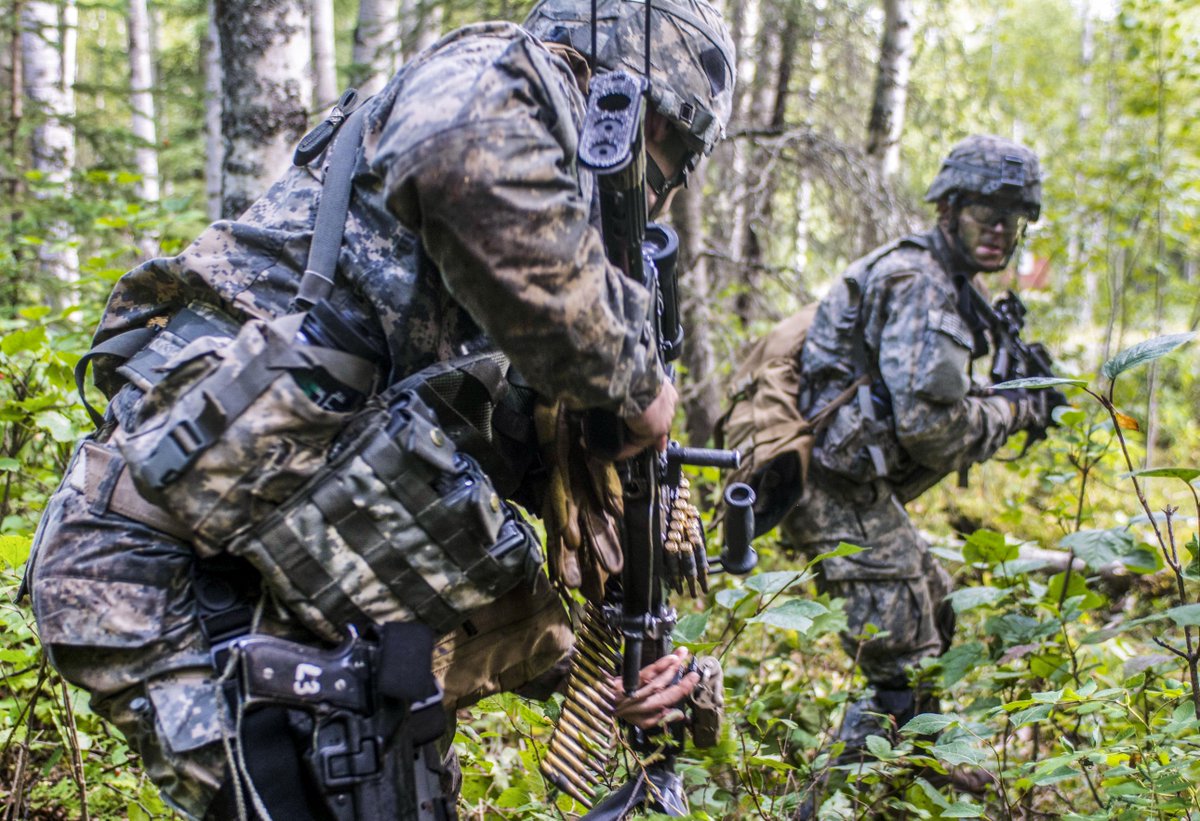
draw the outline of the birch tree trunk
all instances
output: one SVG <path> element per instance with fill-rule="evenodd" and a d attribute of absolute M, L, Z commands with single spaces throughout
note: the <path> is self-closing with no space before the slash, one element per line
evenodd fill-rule
<path fill-rule="evenodd" d="M 811 244 L 811 230 L 814 190 L 813 171 L 809 164 L 804 164 L 799 170 L 796 199 L 795 258 L 795 268 L 803 272 L 808 270 Z M 818 95 L 820 79 L 824 74 L 825 46 L 823 41 L 825 22 L 820 5 L 816 3 L 808 55 L 807 75 L 803 95 L 804 126 L 811 128 L 812 122 L 811 113 Z"/>
<path fill-rule="evenodd" d="M 220 40 L 216 25 L 214 0 L 208 0 L 208 27 L 203 59 L 205 82 L 205 163 L 206 209 L 208 218 L 215 221 L 222 216 L 222 173 L 224 153 L 224 140 L 221 132 L 222 120 L 222 76 Z"/>
<path fill-rule="evenodd" d="M 1081 271 L 1084 281 L 1081 315 L 1089 322 L 1095 317 L 1095 298 L 1100 286 L 1095 272 L 1096 266 L 1092 264 L 1087 243 L 1095 234 L 1094 217 L 1084 201 L 1083 195 L 1086 184 L 1083 171 L 1077 171 L 1075 177 L 1075 205 L 1067 245 L 1068 271 Z M 1081 18 L 1080 59 L 1082 71 L 1080 77 L 1080 102 L 1076 115 L 1077 133 L 1081 135 L 1089 133 L 1093 118 L 1093 104 L 1095 44 L 1095 19 L 1088 2 L 1080 2 L 1078 8 Z"/>
<path fill-rule="evenodd" d="M 312 0 L 312 29 L 314 64 L 315 94 L 315 110 L 320 113 L 331 107 L 337 100 L 340 90 L 337 83 L 334 15 L 333 0 Z"/>
<path fill-rule="evenodd" d="M 40 112 L 43 118 L 32 134 L 32 169 L 39 173 L 46 188 L 34 192 L 39 199 L 70 196 L 70 176 L 75 163 L 75 135 L 72 120 L 75 113 L 74 85 L 76 68 L 77 11 L 73 0 L 60 3 L 43 0 L 29 0 L 21 10 L 21 45 L 25 96 Z M 42 242 L 37 251 L 40 271 L 47 279 L 51 291 L 62 291 L 54 283 L 69 285 L 78 279 L 78 254 L 72 243 L 72 230 L 64 220 L 47 221 Z"/>
<path fill-rule="evenodd" d="M 445 20 L 444 9 L 441 3 L 436 0 L 418 0 L 419 14 L 418 28 L 414 33 L 413 44 L 414 52 L 419 52 L 427 48 L 440 39 Z"/>
<path fill-rule="evenodd" d="M 153 78 L 150 27 L 150 19 L 146 0 L 129 0 L 128 19 L 129 48 L 131 75 L 132 132 L 137 142 L 135 150 L 135 164 L 141 179 L 138 185 L 138 194 L 141 199 L 148 202 L 157 202 L 160 197 L 155 110 L 153 95 Z"/>
<path fill-rule="evenodd" d="M 913 29 L 911 0 L 883 0 L 885 19 L 872 106 L 869 120 L 866 151 L 868 155 L 876 158 L 882 179 L 889 181 L 896 177 L 900 170 L 900 138 L 904 127 L 907 92 L 913 49 Z"/>
<path fill-rule="evenodd" d="M 213 0 L 221 47 L 222 83 L 222 128 L 225 152 L 222 170 L 222 216 L 235 217 L 243 212 L 290 163 L 294 147 L 307 129 L 308 109 L 312 97 L 310 29 L 303 0 Z"/>
<path fill-rule="evenodd" d="M 355 80 L 352 84 L 365 94 L 373 94 L 380 90 L 399 67 L 401 43 L 400 28 L 400 0 L 361 0 L 357 25 L 355 30 L 353 56 Z"/>
<path fill-rule="evenodd" d="M 24 116 L 23 101 L 24 73 L 20 34 L 21 30 L 22 6 L 21 0 L 15 0 L 13 7 L 13 16 L 9 24 L 10 41 L 9 76 L 10 83 L 8 89 L 10 105 L 6 147 L 9 155 L 14 161 L 23 154 L 19 138 L 22 120 Z M 24 192 L 24 183 L 21 174 L 14 173 L 7 176 L 5 191 L 8 196 L 5 217 L 8 223 L 9 243 L 15 258 L 19 255 L 16 233 L 20 214 L 18 203 Z M 10 308 L 15 310 L 20 303 L 19 278 L 14 275 L 7 284 L 9 288 L 6 294 Z M 19 268 L 19 261 L 14 258 L 14 270 Z"/>

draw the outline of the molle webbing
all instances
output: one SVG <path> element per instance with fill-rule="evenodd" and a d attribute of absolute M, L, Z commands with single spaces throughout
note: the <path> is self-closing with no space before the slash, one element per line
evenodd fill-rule
<path fill-rule="evenodd" d="M 472 610 L 495 599 L 536 571 L 541 559 L 533 533 L 499 497 L 477 463 L 461 452 L 439 426 L 432 412 L 413 392 L 388 392 L 389 409 L 370 412 L 373 417 L 347 442 L 334 444 L 334 459 L 263 522 L 229 545 L 230 552 L 246 556 L 261 572 L 278 597 L 319 634 L 333 639 L 342 634 L 344 625 L 417 620 L 443 633 L 461 624 Z"/>

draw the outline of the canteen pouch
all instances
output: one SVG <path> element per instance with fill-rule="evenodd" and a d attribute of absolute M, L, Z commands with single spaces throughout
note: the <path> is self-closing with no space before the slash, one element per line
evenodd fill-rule
<path fill-rule="evenodd" d="M 303 313 L 270 320 L 252 320 L 243 324 L 234 337 L 218 334 L 198 337 L 154 369 L 160 377 L 147 392 L 120 445 L 138 492 L 171 513 L 193 536 L 200 555 L 213 555 L 245 528 L 267 516 L 325 464 L 329 444 L 354 414 L 327 410 L 316 405 L 294 377 L 320 367 L 368 393 L 376 370 L 368 361 L 339 350 L 296 342 Z"/>
<path fill-rule="evenodd" d="M 345 626 L 417 620 L 441 634 L 465 622 L 471 613 L 523 583 L 532 584 L 542 562 L 538 538 L 514 508 L 501 501 L 492 484 L 474 459 L 461 452 L 438 424 L 435 413 L 411 390 L 386 394 L 356 418 L 330 450 L 328 464 L 278 508 L 228 546 L 230 552 L 244 556 L 260 571 L 274 595 L 315 632 L 332 641 L 345 636 Z"/>

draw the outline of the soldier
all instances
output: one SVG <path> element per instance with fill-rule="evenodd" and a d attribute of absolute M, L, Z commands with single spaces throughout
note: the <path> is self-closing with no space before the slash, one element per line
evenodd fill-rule
<path fill-rule="evenodd" d="M 499 349 L 536 394 L 578 408 L 606 408 L 624 419 L 632 449 L 665 442 L 677 400 L 649 342 L 649 292 L 607 262 L 596 222 L 595 180 L 575 162 L 589 72 L 643 69 L 645 3 L 620 0 L 599 2 L 595 64 L 589 67 L 591 0 L 543 0 L 523 27 L 507 23 L 474 24 L 449 34 L 402 69 L 381 93 L 367 102 L 330 305 L 379 357 L 387 384 L 462 354 Z M 324 796 L 306 779 L 264 775 L 243 749 L 212 655 L 213 635 L 248 630 L 319 644 L 288 612 L 261 604 L 257 579 L 239 565 L 231 574 L 198 561 L 196 534 L 180 527 L 173 514 L 137 494 L 114 443 L 140 422 L 142 391 L 113 357 L 96 358 L 96 384 L 112 399 L 100 430 L 78 452 L 43 518 L 28 574 L 42 641 L 64 677 L 91 692 L 93 708 L 124 732 L 167 801 L 190 818 L 329 817 Z M 159 328 L 190 304 L 203 303 L 242 323 L 287 314 L 306 267 L 328 160 L 291 169 L 239 219 L 215 223 L 178 257 L 150 261 L 124 276 L 114 289 L 95 338 L 100 347 L 131 329 Z M 650 96 L 646 119 L 649 205 L 656 212 L 722 135 L 731 110 L 734 76 L 732 44 L 721 15 L 705 0 L 656 0 L 653 5 Z M 433 660 L 448 711 L 535 679 L 569 652 L 572 631 L 559 600 L 542 575 L 480 611 L 438 643 Z M 648 687 L 622 708 L 632 722 L 652 727 L 696 685 L 697 675 L 675 676 L 681 658 L 669 657 L 642 671 Z M 289 714 L 265 737 L 299 736 L 269 756 L 301 758 L 309 741 Z M 204 610 L 213 598 L 228 602 L 215 618 Z M 237 610 L 253 612 L 253 623 L 232 617 Z M 322 569 L 335 578 L 348 563 Z M 297 678 L 296 692 L 318 686 Z"/>
<path fill-rule="evenodd" d="M 845 742 L 844 760 L 856 760 L 868 735 L 884 733 L 920 712 L 938 712 L 938 700 L 923 688 L 914 688 L 911 673 L 922 659 L 941 655 L 950 645 L 955 617 L 945 598 L 951 588 L 950 577 L 930 551 L 903 507 L 948 474 L 990 458 L 1015 432 L 1046 428 L 1055 399 L 1041 392 L 995 394 L 972 386 L 971 363 L 989 351 L 989 328 L 972 283 L 977 274 L 999 272 L 1007 266 L 1028 223 L 1039 217 L 1041 190 L 1038 160 L 1030 149 L 999 137 L 976 135 L 959 142 L 947 157 L 924 198 L 937 206 L 937 224 L 931 231 L 892 242 L 853 263 L 820 304 L 801 354 L 800 409 L 809 418 L 850 388 L 852 395 L 818 435 L 805 494 L 783 523 L 784 542 L 809 554 L 832 550 L 842 541 L 867 548 L 863 553 L 826 560 L 817 568 L 819 589 L 844 599 L 849 626 L 841 638 L 846 652 L 858 662 L 872 694 L 849 706 L 837 739 Z M 868 640 L 861 639 L 868 624 L 886 633 Z"/>

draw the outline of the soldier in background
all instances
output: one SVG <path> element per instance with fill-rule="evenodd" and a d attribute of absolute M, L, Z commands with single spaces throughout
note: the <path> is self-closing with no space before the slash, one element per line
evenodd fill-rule
<path fill-rule="evenodd" d="M 937 206 L 937 224 L 929 232 L 893 241 L 852 264 L 821 303 L 802 350 L 800 408 L 808 419 L 849 388 L 858 393 L 838 410 L 817 439 L 804 496 L 782 524 L 784 543 L 809 555 L 829 551 L 844 541 L 867 549 L 861 554 L 824 560 L 816 570 L 819 589 L 844 600 L 849 625 L 842 638 L 845 651 L 858 662 L 871 694 L 848 707 L 837 739 L 845 743 L 842 761 L 857 760 L 868 736 L 901 726 L 918 712 L 938 712 L 938 700 L 923 687 L 914 687 L 912 673 L 922 659 L 942 655 L 951 643 L 955 614 L 946 599 L 952 582 L 903 508 L 947 475 L 988 459 L 1016 432 L 1047 427 L 1054 399 L 1040 392 L 999 394 L 973 385 L 971 363 L 989 352 L 989 326 L 973 290 L 975 275 L 999 272 L 1007 266 L 1028 223 L 1039 217 L 1041 188 L 1038 160 L 1030 149 L 999 137 L 976 135 L 959 142 L 947 157 L 924 198 Z M 870 624 L 884 633 L 868 640 L 861 638 Z"/>
<path fill-rule="evenodd" d="M 489 22 L 454 31 L 414 59 L 366 107 L 363 136 L 330 304 L 379 356 L 387 385 L 439 362 L 474 352 L 500 350 L 535 393 L 577 409 L 604 408 L 624 419 L 633 448 L 665 444 L 677 399 L 652 346 L 650 293 L 607 261 L 598 228 L 594 179 L 575 160 L 589 76 L 589 20 L 594 10 L 599 19 L 595 71 L 643 68 L 645 3 L 622 0 L 546 0 L 532 11 L 527 27 Z M 202 565 L 188 531 L 130 487 L 114 440 L 137 423 L 142 392 L 103 357 L 97 360 L 96 383 L 112 399 L 102 427 L 74 460 L 43 518 L 29 575 L 41 639 L 62 676 L 91 692 L 93 708 L 123 731 L 168 802 L 191 818 L 224 819 L 262 813 L 233 785 L 246 768 L 235 747 L 240 743 L 197 604 Z M 132 329 L 161 327 L 191 302 L 211 306 L 239 322 L 286 314 L 305 269 L 327 162 L 291 169 L 239 219 L 215 223 L 178 257 L 150 261 L 120 279 L 95 337 L 99 345 Z M 706 0 L 655 0 L 651 50 L 651 91 L 646 121 L 649 205 L 656 211 L 723 134 L 731 110 L 734 76 L 733 44 L 721 16 Z M 446 635 L 434 651 L 434 665 L 449 711 L 535 679 L 570 651 L 570 621 L 544 575 L 472 615 L 470 626 Z M 648 687 L 625 706 L 625 717 L 651 727 L 697 684 L 697 674 L 675 675 L 682 659 L 672 655 L 643 670 Z M 268 810 L 294 821 L 329 816 L 309 778 L 259 784 Z M 287 613 L 266 607 L 244 629 L 318 644 Z M 259 583 L 243 574 L 218 579 L 218 597 L 257 608 Z M 320 571 L 336 577 L 353 564 L 336 557 Z M 304 753 L 303 732 L 282 758 Z M 272 805 L 271 786 L 286 808 Z"/>

